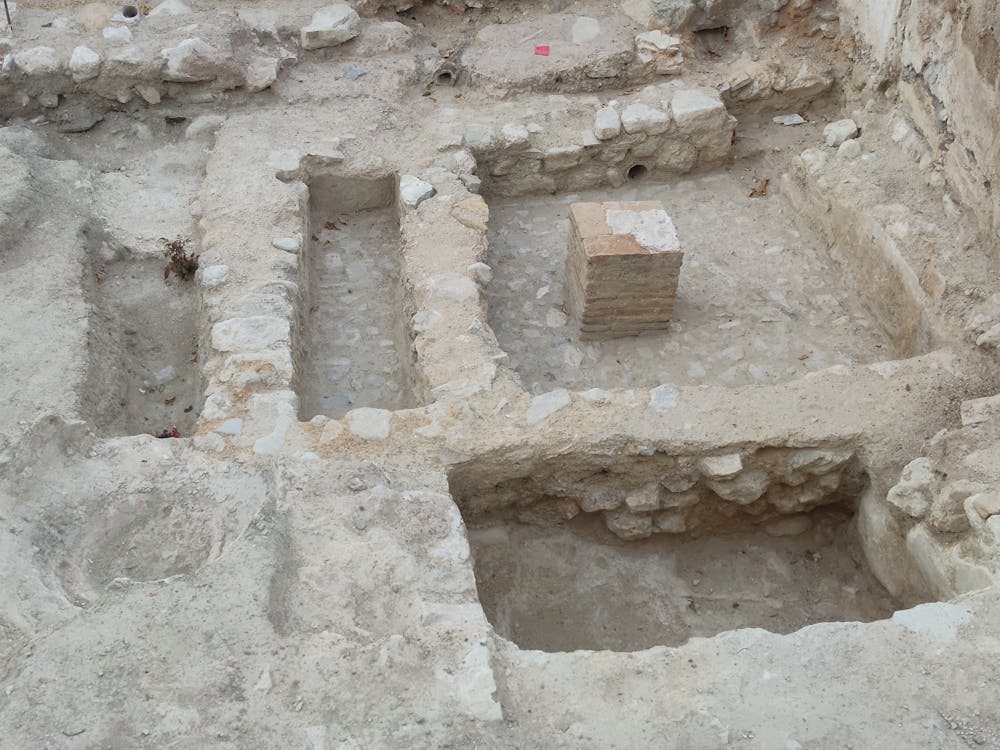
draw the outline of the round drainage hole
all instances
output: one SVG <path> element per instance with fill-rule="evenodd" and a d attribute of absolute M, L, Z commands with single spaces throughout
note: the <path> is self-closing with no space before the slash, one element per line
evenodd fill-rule
<path fill-rule="evenodd" d="M 641 164 L 637 164 L 628 169 L 627 174 L 628 179 L 633 180 L 638 180 L 644 178 L 648 172 L 647 168 Z"/>
<path fill-rule="evenodd" d="M 436 78 L 436 83 L 439 85 L 451 85 L 453 82 L 453 75 L 449 72 L 445 71 L 438 74 Z"/>
<path fill-rule="evenodd" d="M 136 6 L 130 5 L 125 5 L 122 10 L 122 15 L 126 18 L 135 18 L 138 14 L 138 10 Z"/>

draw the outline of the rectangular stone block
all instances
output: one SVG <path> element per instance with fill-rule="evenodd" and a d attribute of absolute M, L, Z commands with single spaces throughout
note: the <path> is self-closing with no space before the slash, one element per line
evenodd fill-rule
<path fill-rule="evenodd" d="M 675 227 L 660 201 L 577 203 L 570 206 L 570 233 L 566 265 L 567 308 L 570 317 L 579 325 L 584 338 L 628 336 L 668 328 L 672 315 L 683 255 Z"/>

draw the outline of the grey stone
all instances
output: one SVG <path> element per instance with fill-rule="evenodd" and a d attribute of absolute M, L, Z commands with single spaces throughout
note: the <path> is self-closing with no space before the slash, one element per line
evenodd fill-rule
<path fill-rule="evenodd" d="M 618 509 L 624 501 L 623 493 L 610 487 L 604 486 L 593 486 L 586 488 L 584 492 L 578 499 L 579 507 L 585 512 L 593 512 Z"/>
<path fill-rule="evenodd" d="M 708 486 L 723 499 L 743 505 L 752 503 L 761 497 L 766 491 L 770 483 L 767 472 L 759 469 L 755 469 L 741 473 L 733 479 L 726 481 L 707 481 Z"/>
<path fill-rule="evenodd" d="M 843 142 L 838 149 L 838 157 L 844 159 L 855 159 L 861 156 L 862 152 L 862 148 L 859 140 L 852 138 Z"/>
<path fill-rule="evenodd" d="M 411 175 L 403 175 L 400 179 L 399 190 L 400 198 L 404 205 L 410 208 L 415 208 L 424 201 L 434 196 L 436 192 L 435 188 L 431 184 Z"/>
<path fill-rule="evenodd" d="M 230 276 L 230 270 L 229 266 L 220 264 L 206 267 L 201 271 L 201 282 L 204 287 L 213 288 L 220 286 L 226 282 Z"/>
<path fill-rule="evenodd" d="M 29 76 L 54 74 L 60 72 L 60 63 L 58 55 L 53 48 L 44 46 L 37 46 L 15 53 L 14 57 L 15 63 L 22 72 Z"/>
<path fill-rule="evenodd" d="M 361 21 L 356 11 L 348 5 L 343 3 L 337 3 L 316 11 L 313 15 L 310 23 L 301 29 L 301 46 L 308 51 L 342 44 L 359 35 L 361 31 Z"/>
<path fill-rule="evenodd" d="M 384 440 L 389 437 L 392 412 L 382 409 L 363 407 L 348 412 L 344 418 L 351 432 L 357 436 L 369 440 Z"/>
<path fill-rule="evenodd" d="M 232 418 L 226 420 L 216 428 L 216 432 L 226 435 L 240 435 L 242 432 L 244 424 L 243 420 L 238 418 Z"/>
<path fill-rule="evenodd" d="M 242 350 L 251 351 L 266 350 L 279 343 L 290 341 L 290 328 L 288 320 L 269 316 L 254 316 L 245 318 L 236 318 L 218 322 L 213 326 L 211 334 L 212 346 L 219 351 L 237 351 Z"/>
<path fill-rule="evenodd" d="M 698 465 L 702 473 L 709 479 L 726 479 L 734 476 L 740 472 L 743 468 L 740 454 L 735 453 L 716 456 L 708 456 L 699 460 Z"/>
<path fill-rule="evenodd" d="M 838 147 L 847 140 L 855 138 L 859 132 L 858 126 L 853 119 L 843 119 L 829 124 L 824 129 L 824 139 L 827 146 L 834 147 Z"/>
<path fill-rule="evenodd" d="M 611 107 L 601 107 L 597 112 L 595 118 L 594 135 L 600 140 L 606 140 L 617 137 L 620 134 L 622 127 L 621 119 L 617 111 Z"/>
<path fill-rule="evenodd" d="M 526 421 L 528 425 L 534 425 L 546 419 L 571 403 L 570 393 L 565 389 L 557 389 L 534 397 L 526 412 Z"/>
<path fill-rule="evenodd" d="M 960 409 L 962 426 L 965 427 L 977 425 L 986 422 L 995 417 L 1000 415 L 1000 394 L 992 396 L 970 400 L 962 402 Z"/>
<path fill-rule="evenodd" d="M 248 64 L 245 75 L 247 89 L 251 92 L 259 92 L 268 88 L 276 81 L 281 61 L 277 58 L 265 55 L 255 55 Z"/>
<path fill-rule="evenodd" d="M 609 403 L 611 399 L 610 393 L 603 389 L 593 388 L 579 393 L 580 397 L 586 401 L 600 405 Z"/>
<path fill-rule="evenodd" d="M 222 55 L 211 45 L 199 38 L 189 38 L 181 41 L 177 46 L 163 49 L 160 54 L 166 61 L 166 66 L 162 76 L 164 80 L 174 82 L 192 82 L 209 81 L 217 78 L 224 61 Z"/>
<path fill-rule="evenodd" d="M 650 395 L 649 406 L 658 413 L 666 413 L 676 408 L 680 400 L 680 393 L 678 389 L 671 384 L 663 384 L 651 390 Z"/>
<path fill-rule="evenodd" d="M 651 514 L 635 514 L 623 510 L 605 511 L 605 522 L 608 529 L 621 539 L 631 540 L 649 537 L 653 531 L 653 522 Z"/>
<path fill-rule="evenodd" d="M 477 262 L 469 265 L 467 268 L 474 280 L 482 287 L 488 286 L 493 277 L 493 270 L 487 263 Z"/>
<path fill-rule="evenodd" d="M 277 237 L 272 240 L 272 246 L 277 249 L 287 252 L 296 253 L 300 251 L 302 242 L 300 238 L 296 236 L 290 237 Z"/>
<path fill-rule="evenodd" d="M 930 506 L 932 485 L 935 479 L 933 464 L 929 458 L 921 457 L 910 462 L 903 470 L 901 477 L 901 481 L 890 490 L 886 501 L 911 517 L 918 518 L 925 516 Z"/>
<path fill-rule="evenodd" d="M 102 59 L 98 53 L 86 46 L 77 46 L 73 51 L 70 58 L 69 67 L 74 81 L 78 83 L 94 78 L 99 75 Z"/>
<path fill-rule="evenodd" d="M 621 115 L 622 126 L 627 134 L 642 133 L 651 135 L 660 134 L 666 131 L 670 124 L 670 116 L 666 113 L 640 102 L 627 105 Z"/>
<path fill-rule="evenodd" d="M 659 509 L 660 501 L 660 489 L 658 483 L 652 483 L 626 494 L 625 503 L 629 510 L 634 512 L 653 511 Z"/>
<path fill-rule="evenodd" d="M 148 17 L 154 17 L 160 15 L 184 15 L 192 13 L 192 9 L 181 0 L 164 0 L 158 4 L 149 12 Z"/>
<path fill-rule="evenodd" d="M 670 100 L 670 106 L 674 121 L 681 130 L 693 133 L 706 130 L 710 132 L 726 127 L 728 115 L 718 92 L 712 89 L 698 88 L 677 90 Z"/>
<path fill-rule="evenodd" d="M 978 515 L 981 519 L 985 520 L 991 517 L 1000 515 L 1000 492 L 986 492 L 972 496 L 967 502 Z"/>

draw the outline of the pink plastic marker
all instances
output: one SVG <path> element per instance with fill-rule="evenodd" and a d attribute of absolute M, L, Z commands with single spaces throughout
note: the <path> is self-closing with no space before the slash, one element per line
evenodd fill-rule
<path fill-rule="evenodd" d="M 542 56 L 549 56 L 550 49 L 550 45 L 537 45 L 534 49 L 534 54 Z"/>

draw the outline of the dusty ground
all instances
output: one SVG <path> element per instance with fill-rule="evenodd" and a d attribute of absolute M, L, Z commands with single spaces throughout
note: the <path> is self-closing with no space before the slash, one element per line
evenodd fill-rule
<path fill-rule="evenodd" d="M 995 623 L 1000 613 L 1000 425 L 998 236 L 992 187 L 999 161 L 985 124 L 996 100 L 983 2 L 951 7 L 915 0 L 897 15 L 868 0 L 833 2 L 359 2 L 354 39 L 311 51 L 300 39 L 319 2 L 169 3 L 169 11 L 127 21 L 112 6 L 19 2 L 12 30 L 0 32 L 0 748 L 816 748 L 1000 747 Z M 567 206 L 572 200 L 662 199 L 686 250 L 671 330 L 628 340 L 581 342 L 562 305 Z M 664 126 L 597 138 L 594 119 L 600 106 L 656 108 Z M 194 279 L 164 278 L 164 241 L 182 237 L 201 258 Z M 644 61 L 636 52 L 636 33 L 672 27 L 679 52 Z M 861 128 L 856 144 L 840 151 L 825 143 L 824 126 L 848 116 Z M 711 102 L 710 112 L 684 121 L 679 91 Z M 797 113 L 809 122 L 785 127 L 771 117 Z M 419 201 L 399 187 L 419 179 Z"/>

